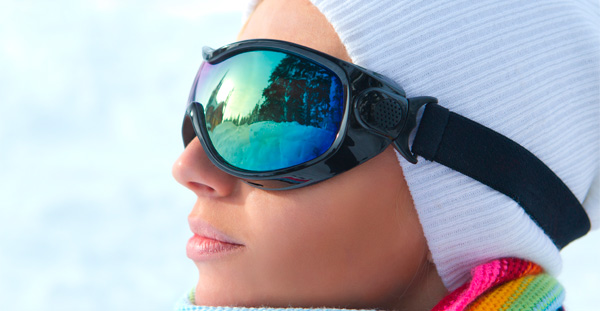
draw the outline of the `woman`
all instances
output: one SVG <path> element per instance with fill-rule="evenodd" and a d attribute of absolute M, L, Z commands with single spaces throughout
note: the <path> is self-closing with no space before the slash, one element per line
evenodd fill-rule
<path fill-rule="evenodd" d="M 199 280 L 191 297 L 177 307 L 189 311 L 196 305 L 242 307 L 364 308 L 408 310 L 452 310 L 509 307 L 537 310 L 558 310 L 565 295 L 561 286 L 551 276 L 560 272 L 560 248 L 585 233 L 598 206 L 599 45 L 597 4 L 559 2 L 541 6 L 516 2 L 449 2 L 347 1 L 267 0 L 249 3 L 251 13 L 238 39 L 272 39 L 285 41 L 253 41 L 222 50 L 204 52 L 212 64 L 204 65 L 195 82 L 184 124 L 184 139 L 187 147 L 173 167 L 174 177 L 198 196 L 188 221 L 194 234 L 186 249 L 199 270 Z M 463 136 L 467 149 L 476 144 L 476 150 L 444 159 L 427 152 L 429 141 L 448 137 L 425 134 L 425 126 L 438 112 L 459 124 L 473 125 L 476 132 L 467 131 Z M 504 157 L 494 149 L 496 136 L 480 128 L 490 128 L 524 146 L 533 156 L 500 138 L 499 144 L 517 152 Z M 368 141 L 388 141 L 381 152 L 363 157 L 353 144 L 373 149 Z M 253 172 L 282 171 L 308 163 L 314 167 L 269 178 Z M 349 140 L 340 134 L 348 123 L 370 129 L 368 135 L 358 128 Z M 476 125 L 436 108 L 435 99 L 421 95 L 436 96 L 439 104 L 482 125 Z M 418 125 L 417 138 L 411 126 L 383 126 L 389 123 Z M 534 157 L 546 164 L 556 175 L 539 168 Z M 318 52 L 367 68 L 352 67 Z M 248 140 L 260 136 L 260 148 Z M 263 78 L 265 87 L 251 84 Z M 316 141 L 327 142 L 320 146 L 308 145 Z M 391 112 L 399 101 L 397 117 Z M 455 147 L 460 139 L 447 143 Z M 478 161 L 490 167 L 476 167 Z"/>

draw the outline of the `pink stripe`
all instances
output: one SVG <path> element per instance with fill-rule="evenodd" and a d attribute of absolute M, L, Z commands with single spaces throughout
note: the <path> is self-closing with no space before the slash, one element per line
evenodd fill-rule
<path fill-rule="evenodd" d="M 471 281 L 463 285 L 440 301 L 432 311 L 461 311 L 485 292 L 495 286 L 528 274 L 535 274 L 542 271 L 536 265 L 524 260 L 513 258 L 505 258 L 497 260 L 475 267 L 471 272 L 472 277 Z"/>

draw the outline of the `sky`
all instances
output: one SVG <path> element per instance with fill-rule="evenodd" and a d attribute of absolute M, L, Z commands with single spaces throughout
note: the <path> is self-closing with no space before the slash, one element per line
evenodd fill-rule
<path fill-rule="evenodd" d="M 243 117 L 249 115 L 256 105 L 261 102 L 263 89 L 269 84 L 269 79 L 273 71 L 286 54 L 275 52 L 258 52 L 254 51 L 240 54 L 234 59 L 228 59 L 215 65 L 205 64 L 202 70 L 203 73 L 199 77 L 195 100 L 201 103 L 207 103 L 215 88 L 222 83 L 216 97 L 217 102 L 227 101 L 224 113 L 224 119 Z"/>
<path fill-rule="evenodd" d="M 217 47 L 233 41 L 241 24 L 241 0 L 208 1 L 204 0 L 145 1 L 137 0 L 58 0 L 54 1 L 0 0 L 0 25 L 0 305 L 2 310 L 170 310 L 176 300 L 192 287 L 197 277 L 195 267 L 185 255 L 185 244 L 191 235 L 185 219 L 195 199 L 193 194 L 177 184 L 170 175 L 171 166 L 183 148 L 180 129 L 189 89 L 202 59 L 201 48 L 205 45 Z M 596 231 L 564 249 L 564 270 L 560 278 L 567 290 L 567 306 L 572 310 L 595 310 L 600 303 L 597 292 L 600 287 L 600 233 Z"/>

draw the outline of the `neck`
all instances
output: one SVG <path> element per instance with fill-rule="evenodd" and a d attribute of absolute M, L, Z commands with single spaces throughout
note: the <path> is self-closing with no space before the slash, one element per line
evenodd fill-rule
<path fill-rule="evenodd" d="M 448 292 L 436 270 L 435 265 L 428 261 L 427 261 L 417 273 L 410 287 L 398 297 L 385 309 L 392 310 L 429 311 L 441 300 L 448 294 Z"/>

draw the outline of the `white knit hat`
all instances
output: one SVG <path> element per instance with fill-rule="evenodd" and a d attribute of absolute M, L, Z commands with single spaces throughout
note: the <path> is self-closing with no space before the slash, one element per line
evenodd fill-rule
<path fill-rule="evenodd" d="M 533 153 L 554 171 L 584 205 L 594 228 L 600 225 L 600 170 L 600 8 L 597 1 L 477 1 L 455 0 L 440 1 L 358 0 L 311 0 L 330 22 L 341 39 L 354 63 L 383 74 L 393 79 L 404 88 L 408 96 L 435 96 L 442 106 L 491 128 L 517 142 Z M 506 196 L 468 177 L 436 163 L 421 159 L 415 166 L 400 157 L 400 162 L 439 274 L 448 289 L 453 290 L 467 280 L 471 268 L 495 258 L 518 257 L 536 262 L 555 275 L 561 271 L 560 251 L 517 203 Z M 251 1 L 249 13 L 258 1 Z"/>

